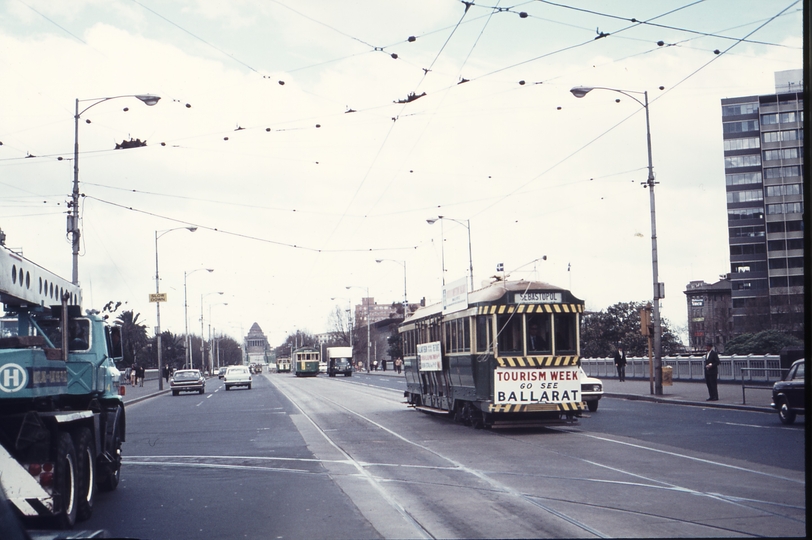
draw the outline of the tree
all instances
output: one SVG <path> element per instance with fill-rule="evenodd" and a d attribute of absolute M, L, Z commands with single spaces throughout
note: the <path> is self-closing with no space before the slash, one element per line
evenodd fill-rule
<path fill-rule="evenodd" d="M 352 327 L 349 310 L 343 310 L 340 306 L 336 305 L 333 311 L 329 314 L 327 323 L 331 333 L 335 336 L 335 344 L 340 345 L 349 346 L 352 342 L 352 337 L 351 333 Z"/>
<path fill-rule="evenodd" d="M 184 336 L 174 334 L 169 331 L 165 331 L 161 333 L 161 357 L 162 365 L 167 365 L 171 368 L 177 369 L 184 366 L 186 353 Z M 157 367 L 157 357 L 154 365 Z"/>
<path fill-rule="evenodd" d="M 219 362 L 221 366 L 234 365 L 240 365 L 243 363 L 242 350 L 239 344 L 233 339 L 227 336 L 218 338 Z"/>
<path fill-rule="evenodd" d="M 138 361 L 138 356 L 144 352 L 149 342 L 146 326 L 139 321 L 140 314 L 135 314 L 130 310 L 121 313 L 117 318 L 114 323 L 121 328 L 123 351 L 123 361 L 125 366 L 130 366 Z"/>
<path fill-rule="evenodd" d="M 779 354 L 784 347 L 802 347 L 805 342 L 791 335 L 775 330 L 765 330 L 754 334 L 743 334 L 732 339 L 725 344 L 725 354 L 743 355 L 754 354 L 758 355 L 773 354 Z"/>
<path fill-rule="evenodd" d="M 611 306 L 604 311 L 585 313 L 581 320 L 581 356 L 589 358 L 607 357 L 612 355 L 616 347 L 620 344 L 628 356 L 648 357 L 648 342 L 647 337 L 641 334 L 640 311 L 647 304 L 642 302 L 621 302 Z M 670 329 L 667 319 L 661 319 L 661 325 L 662 329 L 661 352 L 663 356 L 675 354 L 682 350 L 683 346 L 679 339 Z"/>

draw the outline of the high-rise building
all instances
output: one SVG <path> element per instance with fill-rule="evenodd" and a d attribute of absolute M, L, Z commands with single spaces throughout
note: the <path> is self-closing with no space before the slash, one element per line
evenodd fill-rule
<path fill-rule="evenodd" d="M 775 73 L 776 94 L 722 99 L 722 113 L 730 259 L 731 302 L 734 334 L 751 333 L 772 328 L 803 337 L 804 306 L 803 139 L 803 70 L 793 70 Z"/>

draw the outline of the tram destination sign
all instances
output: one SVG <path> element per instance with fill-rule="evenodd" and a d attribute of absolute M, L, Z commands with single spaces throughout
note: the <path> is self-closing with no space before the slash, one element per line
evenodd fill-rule
<path fill-rule="evenodd" d="M 494 403 L 499 404 L 563 403 L 578 402 L 582 400 L 580 375 L 578 367 L 566 368 L 519 369 L 515 368 L 497 368 L 495 372 L 494 385 Z"/>
<path fill-rule="evenodd" d="M 529 292 L 527 293 L 514 293 L 514 303 L 519 304 L 543 304 L 562 303 L 562 292 Z"/>

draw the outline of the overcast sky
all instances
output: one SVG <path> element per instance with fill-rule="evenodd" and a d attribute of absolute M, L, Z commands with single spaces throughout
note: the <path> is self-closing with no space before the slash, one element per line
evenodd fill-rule
<path fill-rule="evenodd" d="M 456 0 L 70 0 L 1 0 L 0 5 L 0 225 L 11 249 L 70 280 L 72 250 L 66 236 L 66 206 L 73 186 L 74 100 L 81 99 L 79 133 L 82 249 L 78 268 L 86 308 L 99 308 L 110 300 L 125 302 L 151 329 L 155 324 L 155 235 L 158 230 L 161 289 L 169 298 L 161 307 L 162 329 L 184 333 L 184 270 L 187 274 L 189 330 L 200 333 L 200 319 L 239 340 L 256 321 L 276 346 L 292 331 L 326 332 L 328 314 L 338 305 L 345 308 L 368 293 L 379 303 L 402 302 L 405 264 L 408 300 L 440 301 L 444 258 L 446 283 L 468 276 L 468 223 L 477 288 L 502 264 L 512 279 L 536 279 L 569 289 L 595 311 L 619 302 L 646 301 L 652 297 L 651 213 L 648 199 L 645 108 L 625 95 L 603 89 L 576 100 L 569 89 L 580 84 L 648 93 L 654 168 L 660 280 L 667 285 L 661 313 L 680 332 L 688 326 L 684 289 L 692 279 L 713 283 L 729 270 L 721 112 L 722 98 L 774 93 L 774 72 L 802 68 L 802 2 L 787 0 L 490 2 L 465 4 Z M 94 105 L 96 98 L 150 93 L 162 98 L 151 108 L 128 96 Z M 114 151 L 115 144 L 131 138 L 148 141 L 145 147 Z M 429 225 L 438 214 L 451 219 Z"/>

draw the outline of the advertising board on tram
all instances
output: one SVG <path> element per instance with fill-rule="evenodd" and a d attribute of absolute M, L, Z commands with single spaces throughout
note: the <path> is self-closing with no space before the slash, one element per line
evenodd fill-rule
<path fill-rule="evenodd" d="M 524 369 L 506 368 L 496 368 L 494 382 L 494 403 L 499 404 L 563 403 L 581 402 L 581 383 L 577 366 L 565 368 Z"/>

